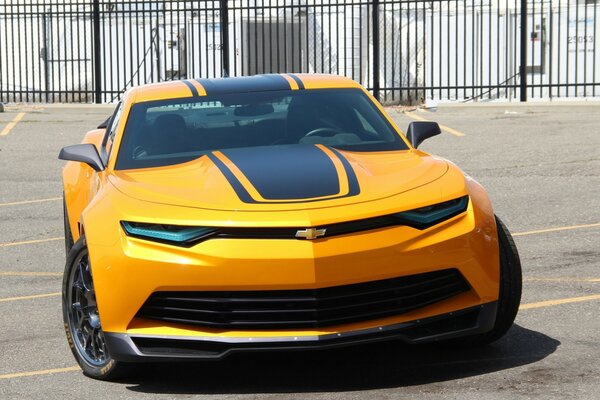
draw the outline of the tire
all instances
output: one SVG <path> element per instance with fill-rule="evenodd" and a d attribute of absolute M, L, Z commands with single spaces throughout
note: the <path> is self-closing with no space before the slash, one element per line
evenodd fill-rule
<path fill-rule="evenodd" d="M 64 225 L 64 231 L 65 245 L 65 249 L 67 257 L 68 257 L 70 251 L 73 246 L 74 242 L 69 222 L 67 209 L 66 206 L 66 202 L 63 193 L 63 203 Z"/>
<path fill-rule="evenodd" d="M 500 283 L 498 303 L 495 324 L 491 331 L 482 334 L 464 338 L 463 343 L 470 345 L 485 345 L 493 342 L 505 335 L 512 325 L 516 317 L 520 304 L 522 289 L 522 273 L 519 255 L 513 239 L 509 231 L 502 221 L 496 215 L 496 221 L 499 245 L 500 265 Z"/>
<path fill-rule="evenodd" d="M 62 292 L 63 320 L 68 343 L 74 356 L 86 376 L 100 380 L 112 380 L 123 377 L 128 373 L 129 365 L 115 360 L 111 358 L 104 339 L 97 308 L 87 248 L 83 235 L 71 248 L 68 255 L 64 273 Z"/>

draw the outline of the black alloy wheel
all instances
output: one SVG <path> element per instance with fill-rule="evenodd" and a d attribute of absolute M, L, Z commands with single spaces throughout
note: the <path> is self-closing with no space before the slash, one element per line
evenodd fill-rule
<path fill-rule="evenodd" d="M 84 237 L 81 237 L 72 247 L 67 258 L 63 282 L 63 315 L 65 331 L 69 345 L 84 374 L 93 378 L 103 380 L 111 380 L 123 374 L 126 365 L 111 358 L 105 339 L 101 324 L 96 298 L 89 256 Z"/>

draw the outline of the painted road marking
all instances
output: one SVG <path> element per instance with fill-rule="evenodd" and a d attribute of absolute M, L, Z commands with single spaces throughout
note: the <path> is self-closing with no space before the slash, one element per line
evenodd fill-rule
<path fill-rule="evenodd" d="M 0 303 L 3 302 L 7 302 L 25 300 L 35 299 L 42 298 L 58 296 L 62 295 L 61 294 L 60 292 L 55 292 L 53 293 L 49 293 L 33 295 L 5 298 L 0 298 Z"/>
<path fill-rule="evenodd" d="M 600 227 L 600 223 L 594 223 L 592 224 L 580 225 L 560 227 L 537 230 L 522 232 L 512 233 L 512 236 L 521 236 L 537 234 L 560 231 L 567 230 L 583 229 L 584 228 Z M 64 237 L 51 237 L 53 238 L 40 239 L 24 241 L 4 243 L 0 243 L 0 247 L 8 247 L 22 245 L 42 243 L 52 241 L 64 240 Z"/>
<path fill-rule="evenodd" d="M 594 223 L 590 224 L 578 225 L 559 227 L 544 229 L 528 231 L 525 232 L 513 233 L 512 236 L 521 236 L 537 234 L 552 232 L 568 230 L 581 229 L 585 228 L 600 227 L 600 223 Z"/>
<path fill-rule="evenodd" d="M 460 137 L 466 136 L 464 133 L 454 129 L 441 124 L 439 124 L 440 127 L 442 131 L 449 133 L 455 136 Z M 429 121 L 429 120 L 425 118 L 415 114 L 411 112 L 404 112 L 404 115 L 408 116 L 410 118 L 420 121 Z"/>
<path fill-rule="evenodd" d="M 532 303 L 521 304 L 519 308 L 521 310 L 536 308 L 547 307 L 571 303 L 589 301 L 600 300 L 600 294 L 591 295 L 585 296 L 551 300 Z M 0 302 L 4 302 L 25 300 L 58 296 L 62 294 L 59 292 L 53 292 L 55 293 L 50 293 L 34 295 L 16 297 L 6 298 L 0 298 Z"/>
<path fill-rule="evenodd" d="M 575 282 L 600 283 L 600 278 L 590 278 L 568 277 L 537 277 L 534 276 L 530 277 L 524 277 L 523 280 L 525 282 Z M 63 276 L 63 272 L 35 271 L 0 271 L 0 276 L 22 276 L 26 277 L 31 276 Z"/>
<path fill-rule="evenodd" d="M 600 283 L 600 278 L 590 278 L 568 277 L 537 277 L 534 276 L 530 277 L 524 277 L 522 281 L 529 282 L 577 282 Z M 0 271 L 0 276 L 22 276 L 26 277 L 31 276 L 63 276 L 63 272 L 35 271 Z"/>
<path fill-rule="evenodd" d="M 538 302 L 534 303 L 523 304 L 518 308 L 521 310 L 553 306 L 570 303 L 581 302 L 587 301 L 600 300 L 600 294 L 591 295 L 578 297 L 569 298 L 552 300 Z"/>
<path fill-rule="evenodd" d="M 600 300 L 600 294 L 593 295 L 578 297 L 552 300 L 533 303 L 523 304 L 520 306 L 520 310 L 547 307 L 570 303 L 589 301 Z M 46 375 L 60 373 L 80 371 L 80 367 L 76 366 L 60 368 L 42 370 L 30 371 L 0 375 L 0 379 L 8 379 L 41 375 Z M 51 293 L 53 294 L 39 295 L 38 296 L 58 295 L 61 293 Z M 9 299 L 0 299 L 0 301 L 6 301 Z M 35 296 L 25 296 L 31 298 Z M 26 298 L 24 297 L 20 299 Z"/>
<path fill-rule="evenodd" d="M 26 377 L 40 375 L 45 375 L 59 373 L 79 371 L 80 370 L 80 366 L 70 366 L 72 367 L 59 368 L 42 370 L 32 371 L 23 372 L 0 375 L 0 379 L 9 379 L 13 378 Z"/>
<path fill-rule="evenodd" d="M 526 277 L 522 280 L 526 281 L 541 282 L 579 282 L 596 283 L 600 283 L 600 278 L 588 278 L 566 277 L 557 277 L 553 278 L 551 277 L 547 278 L 543 277 Z"/>
<path fill-rule="evenodd" d="M 0 207 L 7 206 L 12 206 L 17 205 L 28 204 L 46 202 L 61 200 L 62 200 L 62 197 L 51 197 L 53 198 L 36 199 L 32 200 L 18 201 L 14 202 L 0 203 Z"/>
<path fill-rule="evenodd" d="M 24 272 L 16 271 L 0 271 L 0 276 L 62 276 L 63 274 L 64 273 L 56 272 L 50 272 L 22 271 Z"/>
<path fill-rule="evenodd" d="M 27 113 L 21 112 L 16 115 L 11 122 L 8 123 L 5 127 L 0 133 L 0 136 L 5 136 L 9 134 L 10 132 L 25 115 Z"/>
<path fill-rule="evenodd" d="M 519 308 L 520 310 L 535 308 L 554 306 L 563 304 L 579 302 L 596 300 L 600 300 L 600 294 L 591 295 L 585 296 L 551 300 L 532 303 L 521 304 Z M 5 302 L 25 300 L 58 296 L 62 294 L 59 292 L 55 292 L 53 293 L 49 293 L 34 295 L 16 297 L 4 298 L 0 298 L 0 302 Z"/>
<path fill-rule="evenodd" d="M 47 242 L 51 241 L 64 240 L 64 237 L 54 237 L 50 238 L 42 239 L 23 241 L 17 242 L 4 243 L 0 243 L 0 247 L 8 247 L 22 245 L 33 244 Z"/>

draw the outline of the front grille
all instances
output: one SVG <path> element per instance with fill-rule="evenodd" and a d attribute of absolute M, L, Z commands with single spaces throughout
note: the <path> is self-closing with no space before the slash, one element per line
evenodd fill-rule
<path fill-rule="evenodd" d="M 440 301 L 469 290 L 468 285 L 457 269 L 447 269 L 439 271 L 370 282 L 316 289 L 299 290 L 245 291 L 160 292 L 153 293 L 138 312 L 137 317 L 186 324 L 228 329 L 287 329 L 316 328 L 369 320 L 401 314 Z"/>

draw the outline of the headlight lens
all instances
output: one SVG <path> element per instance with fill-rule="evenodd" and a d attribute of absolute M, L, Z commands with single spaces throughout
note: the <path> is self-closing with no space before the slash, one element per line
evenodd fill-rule
<path fill-rule="evenodd" d="M 190 246 L 214 234 L 219 229 L 210 227 L 196 227 L 173 225 L 167 225 L 144 223 L 122 221 L 121 224 L 125 232 L 128 236 L 152 240 L 182 246 Z"/>
<path fill-rule="evenodd" d="M 402 224 L 411 226 L 420 229 L 425 229 L 466 211 L 469 200 L 469 196 L 464 196 L 459 198 L 429 206 L 394 214 L 396 218 L 400 219 Z"/>

